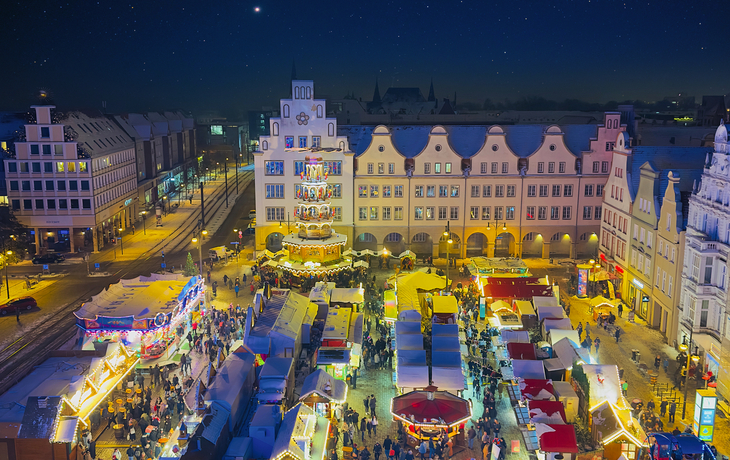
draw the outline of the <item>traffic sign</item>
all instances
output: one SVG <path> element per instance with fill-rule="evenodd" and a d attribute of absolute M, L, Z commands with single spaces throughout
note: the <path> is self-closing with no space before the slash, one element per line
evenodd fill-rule
<path fill-rule="evenodd" d="M 234 242 L 236 241 L 229 243 L 235 245 L 241 244 L 238 242 Z"/>
<path fill-rule="evenodd" d="M 161 268 L 164 268 L 162 269 L 166 268 L 166 263 L 161 263 Z"/>
<path fill-rule="evenodd" d="M 239 238 L 242 238 L 242 234 L 243 235 L 241 230 L 239 230 L 238 234 Z"/>
<path fill-rule="evenodd" d="M 100 268 L 100 264 L 99 263 L 95 263 L 94 265 L 94 269 L 95 267 L 96 269 Z"/>
<path fill-rule="evenodd" d="M 47 264 L 43 264 L 43 270 L 47 270 L 49 269 L 49 265 Z"/>

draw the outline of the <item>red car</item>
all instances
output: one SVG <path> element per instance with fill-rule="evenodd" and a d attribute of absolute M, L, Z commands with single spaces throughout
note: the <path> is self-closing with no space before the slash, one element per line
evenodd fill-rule
<path fill-rule="evenodd" d="M 15 314 L 16 308 L 18 308 L 21 310 L 30 310 L 33 308 L 37 307 L 37 301 L 32 297 L 24 297 L 15 299 L 1 306 L 0 307 L 0 315 Z"/>

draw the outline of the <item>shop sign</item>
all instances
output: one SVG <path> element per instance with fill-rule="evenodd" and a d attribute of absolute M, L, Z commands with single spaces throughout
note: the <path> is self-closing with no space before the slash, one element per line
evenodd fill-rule
<path fill-rule="evenodd" d="M 125 206 L 129 206 L 133 201 L 134 200 L 130 198 L 130 199 L 125 200 L 124 205 Z"/>
<path fill-rule="evenodd" d="M 644 289 L 644 284 L 635 278 L 632 281 L 634 285 L 641 289 Z"/>

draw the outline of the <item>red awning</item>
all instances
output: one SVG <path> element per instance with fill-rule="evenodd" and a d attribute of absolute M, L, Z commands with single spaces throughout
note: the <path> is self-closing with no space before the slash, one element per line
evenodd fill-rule
<path fill-rule="evenodd" d="M 552 289 L 551 285 L 539 284 L 539 278 L 488 278 L 484 287 L 484 293 L 485 297 L 498 298 L 507 298 L 521 300 L 530 300 L 535 296 L 552 296 Z"/>
<path fill-rule="evenodd" d="M 394 415 L 403 417 L 407 420 L 415 419 L 416 423 L 431 423 L 432 420 L 442 420 L 446 425 L 451 425 L 459 421 L 470 417 L 471 413 L 468 401 L 444 391 L 433 391 L 433 399 L 428 399 L 428 392 L 424 391 L 413 391 L 392 399 L 391 411 Z"/>
<path fill-rule="evenodd" d="M 553 390 L 552 380 L 530 379 L 520 379 L 519 383 L 521 392 L 524 397 L 531 400 L 547 400 L 554 397 L 554 388 Z"/>
<path fill-rule="evenodd" d="M 532 360 L 536 360 L 536 353 L 534 344 L 528 343 L 509 342 L 507 345 L 507 349 L 509 356 L 513 359 Z"/>
<path fill-rule="evenodd" d="M 565 424 L 566 420 L 566 416 L 564 410 L 564 406 L 561 401 L 539 400 L 528 400 L 529 415 L 531 418 L 540 414 L 541 412 L 548 417 L 559 414 Z"/>
<path fill-rule="evenodd" d="M 574 427 L 573 425 L 559 425 L 551 424 L 546 426 L 549 428 L 539 437 L 540 450 L 544 452 L 561 453 L 578 453 L 577 440 Z"/>

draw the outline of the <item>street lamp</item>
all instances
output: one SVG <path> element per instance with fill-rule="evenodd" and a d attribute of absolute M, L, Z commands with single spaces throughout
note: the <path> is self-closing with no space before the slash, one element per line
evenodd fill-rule
<path fill-rule="evenodd" d="M 121 234 L 121 233 L 123 230 L 120 226 L 119 230 L 120 234 L 119 241 L 120 241 L 121 255 L 123 255 L 123 240 Z"/>
<path fill-rule="evenodd" d="M 143 232 L 145 236 L 146 234 L 146 217 L 147 211 L 142 211 L 141 213 L 143 217 Z"/>
<path fill-rule="evenodd" d="M 444 231 L 443 236 L 446 237 L 446 257 L 447 261 L 446 274 L 446 289 L 447 293 L 450 292 L 449 275 L 449 267 L 450 263 L 449 256 L 449 246 L 452 242 L 450 235 L 450 222 L 448 221 Z"/>
<path fill-rule="evenodd" d="M 203 268 L 202 247 L 202 243 L 203 237 L 207 235 L 208 231 L 202 228 L 202 221 L 199 220 L 196 230 L 197 230 L 199 234 L 199 238 L 193 237 L 192 240 L 193 243 L 198 243 L 199 255 L 199 267 L 201 279 L 203 276 Z"/>
<path fill-rule="evenodd" d="M 3 252 L 5 252 L 5 280 L 6 287 L 8 300 L 10 299 L 9 284 L 8 278 L 8 274 L 9 256 L 13 254 L 13 252 L 9 250 L 5 251 L 5 243 L 3 239 Z"/>
<path fill-rule="evenodd" d="M 238 240 L 239 238 L 237 251 L 236 253 L 237 257 L 237 266 L 239 263 L 239 255 L 241 251 L 242 241 L 242 229 L 234 229 L 233 232 L 238 234 Z"/>

